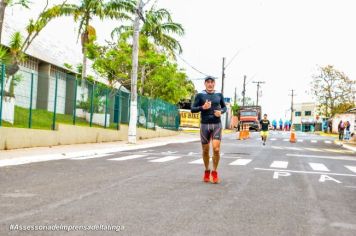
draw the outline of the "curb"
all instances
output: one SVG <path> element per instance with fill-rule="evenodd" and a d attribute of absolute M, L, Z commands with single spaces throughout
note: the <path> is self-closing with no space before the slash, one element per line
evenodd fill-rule
<path fill-rule="evenodd" d="M 346 144 L 341 142 L 337 140 L 334 140 L 334 142 L 335 144 L 340 146 L 344 148 L 352 151 L 356 153 L 356 147 L 354 147 L 346 143 Z"/>
<path fill-rule="evenodd" d="M 127 144 L 126 146 L 122 147 L 108 148 L 93 150 L 74 152 L 63 153 L 59 153 L 47 155 L 27 156 L 17 157 L 9 159 L 4 159 L 0 160 L 0 167 L 19 165 L 33 163 L 48 161 L 55 160 L 61 160 L 75 158 L 93 156 L 113 153 L 126 151 L 137 150 L 154 147 L 163 146 L 170 144 L 186 143 L 191 142 L 199 141 L 201 138 L 189 138 L 191 139 L 178 140 L 168 141 L 149 144 L 137 144 L 139 145 L 131 144 Z"/>

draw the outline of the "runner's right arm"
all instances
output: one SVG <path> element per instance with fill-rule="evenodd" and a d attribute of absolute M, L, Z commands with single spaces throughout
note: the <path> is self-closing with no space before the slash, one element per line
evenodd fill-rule
<path fill-rule="evenodd" d="M 203 110 L 202 106 L 201 103 L 202 105 L 201 99 L 201 95 L 199 94 L 197 94 L 195 98 L 194 102 L 191 107 L 191 112 L 193 113 L 197 113 Z"/>

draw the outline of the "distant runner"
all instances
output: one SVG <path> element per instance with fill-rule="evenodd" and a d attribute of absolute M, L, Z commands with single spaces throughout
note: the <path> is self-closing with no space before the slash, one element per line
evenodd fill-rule
<path fill-rule="evenodd" d="M 264 114 L 264 117 L 260 122 L 261 136 L 263 143 L 264 146 L 267 140 L 268 133 L 270 122 L 267 118 L 267 114 Z"/>
<path fill-rule="evenodd" d="M 191 113 L 196 113 L 201 112 L 201 120 L 200 135 L 202 146 L 203 155 L 203 159 L 205 167 L 205 171 L 203 181 L 206 182 L 218 183 L 219 181 L 217 170 L 220 158 L 220 146 L 222 134 L 221 114 L 225 113 L 227 109 L 224 101 L 223 94 L 215 92 L 214 88 L 215 86 L 215 79 L 209 76 L 205 78 L 205 85 L 206 89 L 196 95 L 194 102 L 191 108 Z M 210 171 L 209 164 L 210 158 L 209 156 L 210 142 L 212 139 L 213 153 L 213 169 L 214 170 Z"/>

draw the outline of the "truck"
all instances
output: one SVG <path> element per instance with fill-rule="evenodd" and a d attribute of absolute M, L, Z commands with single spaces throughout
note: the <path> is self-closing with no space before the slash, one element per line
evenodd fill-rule
<path fill-rule="evenodd" d="M 249 126 L 249 130 L 253 130 L 258 131 L 259 129 L 259 123 L 261 119 L 261 106 L 241 106 L 238 113 L 238 118 L 240 130 L 242 128 L 244 124 L 248 124 Z"/>

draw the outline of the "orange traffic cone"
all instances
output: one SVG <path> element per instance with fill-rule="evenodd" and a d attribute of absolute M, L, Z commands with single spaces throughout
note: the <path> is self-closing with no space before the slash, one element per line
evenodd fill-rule
<path fill-rule="evenodd" d="M 296 135 L 294 131 L 295 130 L 291 131 L 290 140 L 291 143 L 295 143 L 296 141 Z"/>

